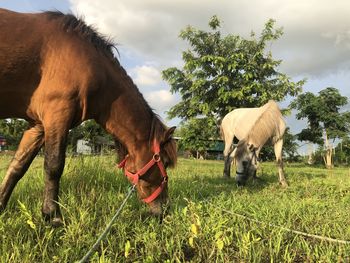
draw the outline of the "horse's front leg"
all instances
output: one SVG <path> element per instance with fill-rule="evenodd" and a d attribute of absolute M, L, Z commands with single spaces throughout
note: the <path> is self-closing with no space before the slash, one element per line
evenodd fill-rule
<path fill-rule="evenodd" d="M 229 178 L 230 177 L 230 173 L 231 163 L 232 160 L 229 154 L 228 156 L 224 156 L 224 168 L 223 175 L 225 178 Z"/>
<path fill-rule="evenodd" d="M 54 123 L 49 123 L 45 128 L 45 154 L 44 161 L 45 181 L 44 198 L 43 202 L 42 211 L 44 218 L 48 221 L 54 226 L 59 226 L 63 224 L 62 218 L 58 202 L 59 188 L 59 183 L 64 167 L 65 162 L 65 158 L 66 142 L 68 133 L 67 122 L 63 120 L 59 120 Z"/>
<path fill-rule="evenodd" d="M 287 187 L 288 185 L 288 184 L 285 178 L 284 173 L 283 164 L 282 155 L 283 139 L 279 139 L 274 145 L 274 150 L 276 158 L 277 166 L 278 166 L 279 180 L 280 184 L 284 187 Z"/>
<path fill-rule="evenodd" d="M 43 144 L 44 132 L 43 126 L 40 124 L 31 127 L 27 130 L 24 133 L 20 143 L 6 174 L 0 187 L 0 210 L 3 210 L 6 206 L 12 192 L 14 188 L 18 182 L 23 176 L 29 167 L 32 161 L 35 157 Z"/>
<path fill-rule="evenodd" d="M 226 178 L 230 178 L 230 172 L 232 160 L 232 152 L 234 151 L 233 142 L 233 137 L 231 134 L 227 134 L 226 132 L 225 136 L 224 141 L 225 139 L 225 147 L 223 152 L 224 158 L 224 166 L 223 177 Z"/>

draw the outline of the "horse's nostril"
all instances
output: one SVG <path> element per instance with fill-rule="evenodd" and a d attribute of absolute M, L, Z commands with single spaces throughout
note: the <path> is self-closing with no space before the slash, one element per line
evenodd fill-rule
<path fill-rule="evenodd" d="M 244 186 L 245 185 L 246 179 L 243 177 L 239 175 L 236 175 L 236 182 L 237 186 Z"/>

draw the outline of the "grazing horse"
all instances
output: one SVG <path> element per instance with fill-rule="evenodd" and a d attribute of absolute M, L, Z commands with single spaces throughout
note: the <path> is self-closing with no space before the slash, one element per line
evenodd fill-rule
<path fill-rule="evenodd" d="M 46 12 L 34 14 L 17 13 L 0 8 L 0 118 L 22 118 L 28 121 L 31 126 L 24 133 L 22 139 L 0 187 L 0 210 L 4 209 L 16 184 L 23 176 L 40 149 L 44 144 L 44 158 L 45 184 L 42 214 L 53 225 L 62 225 L 62 219 L 58 203 L 59 181 L 64 168 L 67 137 L 69 130 L 87 119 L 93 119 L 112 134 L 121 150 L 127 154 L 122 164 L 126 174 L 137 186 L 139 197 L 147 203 L 154 214 L 162 214 L 162 206 L 167 200 L 167 184 L 166 167 L 173 167 L 176 162 L 176 146 L 172 136 L 175 127 L 167 128 L 149 106 L 131 79 L 113 54 L 114 45 L 78 18 L 70 14 L 66 15 L 59 12 Z"/>
<path fill-rule="evenodd" d="M 286 127 L 285 122 L 277 104 L 271 100 L 260 108 L 242 108 L 234 110 L 226 115 L 223 119 L 220 128 L 221 134 L 225 142 L 224 155 L 224 177 L 230 177 L 230 169 L 232 158 L 236 159 L 236 180 L 238 185 L 244 184 L 250 175 L 256 178 L 256 172 L 258 164 L 258 159 L 260 151 L 264 145 L 268 142 L 274 145 L 274 150 L 278 167 L 279 177 L 279 181 L 282 186 L 288 186 L 284 174 L 282 157 L 283 137 Z M 233 146 L 233 140 L 236 137 L 239 141 L 236 149 Z"/>

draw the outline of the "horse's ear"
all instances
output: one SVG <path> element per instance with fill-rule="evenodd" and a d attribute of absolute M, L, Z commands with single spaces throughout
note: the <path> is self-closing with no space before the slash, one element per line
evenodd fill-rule
<path fill-rule="evenodd" d="M 171 139 L 172 136 L 176 128 L 176 126 L 174 126 L 170 128 L 166 131 L 165 136 L 165 141 L 169 141 L 167 140 Z"/>
<path fill-rule="evenodd" d="M 167 143 L 172 139 L 172 136 L 176 128 L 176 126 L 172 126 L 174 127 L 169 128 L 166 132 L 164 136 L 164 139 L 162 143 L 161 142 L 161 146 L 163 146 Z"/>

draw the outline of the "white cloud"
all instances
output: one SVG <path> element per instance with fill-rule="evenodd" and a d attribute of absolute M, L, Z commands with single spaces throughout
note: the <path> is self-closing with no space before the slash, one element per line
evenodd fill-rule
<path fill-rule="evenodd" d="M 188 49 L 188 43 L 178 38 L 180 30 L 189 25 L 206 30 L 210 16 L 216 15 L 223 20 L 223 33 L 230 34 L 237 34 L 248 37 L 252 30 L 259 35 L 266 21 L 271 18 L 276 19 L 276 27 L 283 27 L 284 35 L 268 47 L 272 52 L 274 58 L 283 60 L 280 70 L 298 80 L 302 77 L 307 77 L 308 81 L 304 90 L 316 92 L 328 86 L 339 88 L 342 94 L 348 95 L 348 81 L 350 73 L 350 1 L 346 0 L 284 0 L 249 0 L 245 1 L 237 0 L 222 0 L 218 1 L 208 0 L 178 0 L 174 1 L 154 0 L 141 1 L 137 0 L 104 0 L 103 4 L 95 0 L 70 0 L 73 12 L 84 16 L 87 23 L 96 25 L 101 33 L 111 36 L 120 45 L 121 53 L 121 59 L 130 57 L 137 58 L 137 64 L 142 66 L 136 67 L 129 71 L 150 105 L 161 114 L 179 101 L 179 95 L 172 95 L 160 79 L 160 71 L 171 66 L 178 66 L 182 64 L 181 51 Z M 305 125 L 289 116 L 288 121 L 294 132 L 299 131 Z M 154 91 L 155 85 L 159 89 Z M 153 61 L 150 64 L 144 61 Z"/>
<path fill-rule="evenodd" d="M 159 71 L 156 67 L 145 65 L 141 66 L 138 66 L 130 70 L 130 73 L 133 78 L 135 82 L 138 86 L 153 86 L 158 84 L 162 81 L 160 72 Z"/>
<path fill-rule="evenodd" d="M 156 110 L 156 112 L 163 112 L 167 110 L 177 102 L 177 99 L 175 95 L 171 94 L 171 92 L 167 90 L 163 89 L 161 90 L 153 91 L 145 94 L 145 98 L 148 102 L 150 106 Z"/>
<path fill-rule="evenodd" d="M 136 0 L 105 0 L 102 5 L 99 1 L 91 0 L 70 0 L 72 9 L 78 14 L 84 14 L 86 21 L 96 25 L 102 33 L 112 36 L 120 44 L 148 60 L 157 61 L 159 65 L 168 66 L 175 61 L 181 60 L 181 50 L 186 49 L 186 43 L 178 38 L 179 31 L 189 24 L 200 28 L 207 29 L 207 24 L 210 17 L 216 13 L 224 22 L 224 32 L 248 36 L 252 30 L 259 34 L 268 18 L 273 18 L 277 20 L 277 26 L 284 27 L 284 36 L 273 45 L 272 49 L 276 57 L 284 59 L 283 70 L 292 75 L 308 74 L 315 76 L 345 68 L 350 69 L 349 35 L 350 25 L 349 15 L 350 11 L 350 2 L 346 0 L 331 1 L 327 0 L 288 0 L 284 1 L 276 0 L 249 0 L 245 1 L 231 0 L 214 1 L 210 0 L 179 0 L 175 1 L 153 0 L 142 1 Z"/>

